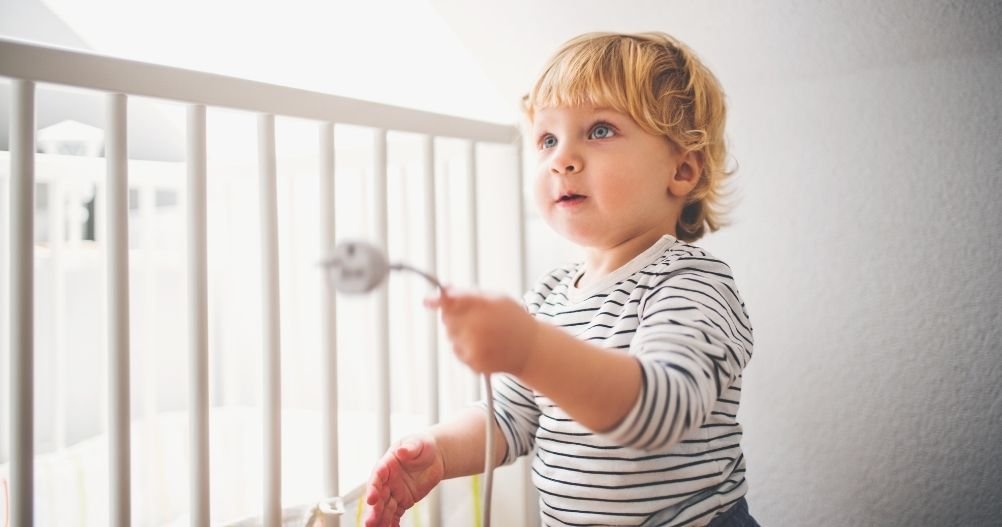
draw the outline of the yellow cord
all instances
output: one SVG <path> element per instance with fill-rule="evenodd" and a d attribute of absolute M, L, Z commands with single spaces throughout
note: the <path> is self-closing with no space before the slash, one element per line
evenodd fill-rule
<path fill-rule="evenodd" d="M 473 509 L 474 527 L 482 527 L 482 521 L 480 481 L 480 475 L 473 475 L 471 479 L 472 483 L 473 499 Z"/>
<path fill-rule="evenodd" d="M 421 512 L 420 507 L 421 501 L 418 501 L 411 510 L 412 525 L 415 527 L 422 527 L 421 518 Z"/>
<path fill-rule="evenodd" d="M 363 499 L 361 496 L 357 501 L 355 524 L 358 525 L 362 525 L 362 521 L 364 506 Z"/>

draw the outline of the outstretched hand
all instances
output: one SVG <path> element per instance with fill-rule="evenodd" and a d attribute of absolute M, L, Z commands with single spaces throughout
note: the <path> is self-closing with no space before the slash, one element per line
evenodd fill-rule
<path fill-rule="evenodd" d="M 474 292 L 459 292 L 449 289 L 425 300 L 426 307 L 440 309 L 442 320 L 456 356 L 471 369 L 479 373 L 505 372 L 517 375 L 521 373 L 531 353 L 540 323 L 527 313 L 520 303 L 506 296 L 491 295 Z"/>
<path fill-rule="evenodd" d="M 365 527 L 398 527 L 404 512 L 426 496 L 444 477 L 444 463 L 440 452 L 434 439 L 429 436 L 422 435 L 407 438 L 389 449 L 380 460 L 373 471 L 367 490 L 365 499 L 370 508 L 364 523 Z"/>

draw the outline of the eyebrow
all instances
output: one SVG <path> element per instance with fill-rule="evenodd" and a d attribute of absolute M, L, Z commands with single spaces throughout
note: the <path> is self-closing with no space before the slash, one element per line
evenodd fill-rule
<path fill-rule="evenodd" d="M 595 121 L 606 121 L 627 119 L 633 121 L 630 116 L 611 107 L 607 106 L 591 108 L 587 119 Z M 549 130 L 552 126 L 543 126 L 547 122 L 537 113 L 531 124 L 530 130 L 535 134 L 543 133 Z"/>
<path fill-rule="evenodd" d="M 616 118 L 620 118 L 633 119 L 629 115 L 623 112 L 617 110 L 611 107 L 605 107 L 601 108 L 596 108 L 593 113 L 602 115 L 603 117 L 606 115 L 610 115 Z"/>
<path fill-rule="evenodd" d="M 589 111 L 589 114 L 611 114 L 617 117 L 629 117 L 628 115 L 615 109 L 611 107 L 603 107 L 599 108 L 594 108 Z M 536 116 L 532 123 L 537 123 L 541 121 L 538 112 Z"/>

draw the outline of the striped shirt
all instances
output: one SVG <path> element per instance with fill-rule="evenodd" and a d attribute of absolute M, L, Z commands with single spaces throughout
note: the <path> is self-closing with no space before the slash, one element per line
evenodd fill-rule
<path fill-rule="evenodd" d="M 511 375 L 494 376 L 495 412 L 506 442 L 505 465 L 535 450 L 532 479 L 539 492 L 542 525 L 705 525 L 746 494 L 745 464 L 740 445 L 742 430 L 736 419 L 741 391 L 741 374 L 752 354 L 752 328 L 728 266 L 699 248 L 665 236 L 647 250 L 588 289 L 580 290 L 574 286 L 584 267 L 578 263 L 549 272 L 524 299 L 530 313 L 586 341 L 636 356 L 642 369 L 642 385 L 638 399 L 623 421 L 609 432 L 597 433 L 578 424 L 543 394 L 526 387 Z"/>

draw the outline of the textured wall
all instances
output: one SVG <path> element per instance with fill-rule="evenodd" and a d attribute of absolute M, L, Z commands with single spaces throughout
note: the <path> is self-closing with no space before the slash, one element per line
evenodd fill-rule
<path fill-rule="evenodd" d="M 754 322 L 757 352 L 747 372 L 740 419 L 745 423 L 751 510 L 764 526 L 889 526 L 1002 525 L 1002 277 L 1002 8 L 998 2 L 828 2 L 824 5 L 775 1 L 741 5 L 685 6 L 684 20 L 664 29 L 677 33 L 708 59 L 727 89 L 731 110 L 729 134 L 738 168 L 734 225 L 701 242 L 732 265 Z M 534 254 L 546 254 L 549 241 L 537 226 L 533 229 Z M 553 262 L 534 262 L 533 273 Z"/>
<path fill-rule="evenodd" d="M 792 10 L 770 16 L 792 39 L 770 51 L 770 65 L 757 77 L 747 70 L 723 75 L 733 108 L 730 134 L 740 169 L 735 226 L 706 240 L 706 246 L 732 263 L 755 323 L 757 353 L 747 373 L 741 419 L 745 422 L 752 510 L 765 525 L 864 525 L 881 526 L 1002 525 L 1002 390 L 1002 240 L 1002 9 L 989 3 L 917 3 L 900 1 L 876 6 L 834 2 L 825 16 L 806 18 Z"/>

